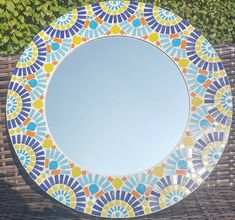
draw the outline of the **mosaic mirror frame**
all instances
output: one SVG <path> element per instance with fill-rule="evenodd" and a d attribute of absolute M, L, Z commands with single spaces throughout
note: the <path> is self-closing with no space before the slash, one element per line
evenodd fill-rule
<path fill-rule="evenodd" d="M 47 26 L 32 40 L 21 56 L 14 70 L 9 86 L 6 106 L 7 124 L 12 144 L 21 164 L 29 175 L 41 189 L 59 202 L 77 211 L 95 216 L 113 218 L 142 216 L 162 210 L 178 202 L 194 191 L 206 178 L 216 165 L 227 143 L 232 119 L 232 97 L 228 78 L 220 59 L 210 43 L 193 27 L 186 21 L 173 13 L 152 5 L 130 1 L 109 1 L 92 4 L 70 11 Z M 45 98 L 49 82 L 56 68 L 67 54 L 81 45 L 95 39 L 110 36 L 125 36 L 143 40 L 159 48 L 171 58 L 180 70 L 186 82 L 190 99 L 190 111 L 187 127 L 180 141 L 169 155 L 161 162 L 142 172 L 127 176 L 103 176 L 83 169 L 64 155 L 53 139 L 48 128 L 45 113 Z"/>

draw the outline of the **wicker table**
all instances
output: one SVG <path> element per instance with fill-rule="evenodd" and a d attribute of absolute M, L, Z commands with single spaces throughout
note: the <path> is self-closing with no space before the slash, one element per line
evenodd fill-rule
<path fill-rule="evenodd" d="M 39 189 L 27 175 L 21 165 L 12 148 L 7 131 L 5 115 L 5 107 L 7 90 L 12 71 L 16 63 L 19 55 L 0 57 L 0 148 L 0 219 L 6 220 L 10 219 L 15 220 L 21 219 L 28 220 L 45 219 L 49 220 L 60 219 L 68 220 L 79 219 L 98 219 L 86 215 L 77 213 L 72 210 L 57 203 Z M 227 147 L 220 160 L 216 168 L 211 174 L 204 184 L 203 184 L 193 193 L 181 202 L 165 210 L 149 216 L 138 218 L 147 220 L 160 219 L 195 220 L 199 219 L 202 220 L 206 219 L 211 220 L 222 219 L 226 220 L 235 219 L 235 128 L 235 116 L 233 116 L 233 121 L 229 141 Z M 233 97 L 235 97 L 235 44 L 229 45 L 217 45 L 215 48 L 221 59 L 228 75 L 232 86 Z M 233 101 L 233 108 L 235 112 L 235 98 Z"/>

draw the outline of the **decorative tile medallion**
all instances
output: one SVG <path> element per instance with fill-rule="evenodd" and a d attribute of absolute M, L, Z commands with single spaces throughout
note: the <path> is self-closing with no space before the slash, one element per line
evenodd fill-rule
<path fill-rule="evenodd" d="M 232 118 L 232 97 L 228 78 L 220 59 L 210 43 L 202 36 L 200 32 L 183 19 L 169 11 L 147 4 L 130 1 L 108 1 L 97 3 L 76 9 L 60 17 L 42 30 L 32 41 L 22 54 L 16 66 L 8 89 L 7 106 L 7 124 L 11 140 L 16 153 L 22 165 L 29 175 L 39 186 L 43 190 L 59 202 L 75 210 L 92 215 L 113 218 L 141 216 L 162 210 L 180 201 L 194 191 L 205 179 L 215 167 L 223 151 L 228 139 Z M 190 99 L 190 112 L 187 127 L 179 143 L 175 147 L 170 155 L 160 163 L 143 172 L 121 177 L 99 175 L 83 169 L 64 155 L 53 139 L 48 128 L 45 113 L 45 98 L 49 82 L 56 68 L 67 54 L 81 45 L 97 38 L 109 36 L 126 36 L 143 40 L 159 48 L 173 60 L 180 70 L 186 82 Z"/>

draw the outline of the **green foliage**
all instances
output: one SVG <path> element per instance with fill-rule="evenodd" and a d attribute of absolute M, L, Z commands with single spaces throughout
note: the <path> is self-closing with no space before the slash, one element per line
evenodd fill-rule
<path fill-rule="evenodd" d="M 49 0 L 51 1 L 43 0 L 0 0 L 0 54 L 13 54 L 22 52 L 26 46 L 32 39 L 46 24 L 50 24 L 53 20 L 74 8 L 94 2 L 97 0 Z M 195 27 L 200 30 L 205 37 L 207 37 L 212 44 L 221 43 L 226 43 L 235 42 L 235 36 L 234 32 L 235 22 L 235 0 L 155 0 L 146 0 L 141 2 L 147 2 L 169 10 L 177 14 L 188 21 Z"/>
<path fill-rule="evenodd" d="M 155 0 L 153 3 L 163 8 L 171 11 L 180 16 L 186 20 L 196 28 L 201 31 L 204 36 L 213 44 L 219 44 L 230 43 L 235 42 L 235 0 L 180 0 L 182 1 L 176 0 L 167 0 L 169 1 L 161 0 Z"/>

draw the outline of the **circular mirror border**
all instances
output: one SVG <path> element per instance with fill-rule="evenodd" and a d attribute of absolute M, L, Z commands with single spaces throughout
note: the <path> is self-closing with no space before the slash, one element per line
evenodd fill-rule
<path fill-rule="evenodd" d="M 227 143 L 232 120 L 232 96 L 228 78 L 220 59 L 211 45 L 198 31 L 182 18 L 161 8 L 147 4 L 128 1 L 109 1 L 100 2 L 73 10 L 62 16 L 43 29 L 30 43 L 20 57 L 12 76 L 9 86 L 6 107 L 7 125 L 12 144 L 21 164 L 29 175 L 41 189 L 59 202 L 75 210 L 92 215 L 111 218 L 130 217 L 141 216 L 159 211 L 180 201 L 196 189 L 205 179 L 216 165 Z M 127 176 L 104 176 L 90 172 L 67 158 L 53 139 L 48 128 L 45 113 L 45 100 L 48 84 L 56 68 L 66 55 L 81 45 L 95 39 L 109 36 L 122 36 L 131 37 L 143 40 L 159 48 L 171 58 L 181 71 L 187 85 L 190 99 L 190 111 L 187 126 L 180 141 L 169 155 L 161 162 L 145 171 Z M 72 117 L 69 108 L 66 114 Z M 174 114 L 174 106 L 172 106 L 172 114 Z"/>

